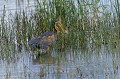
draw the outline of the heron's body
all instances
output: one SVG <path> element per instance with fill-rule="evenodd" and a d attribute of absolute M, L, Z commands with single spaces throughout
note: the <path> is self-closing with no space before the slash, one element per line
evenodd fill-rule
<path fill-rule="evenodd" d="M 35 47 L 43 49 L 47 49 L 47 47 L 51 45 L 56 39 L 57 41 L 57 34 L 52 32 L 46 32 L 42 34 L 37 37 L 32 38 L 29 42 L 29 44 L 31 47 Z"/>
<path fill-rule="evenodd" d="M 46 32 L 42 34 L 37 36 L 37 37 L 32 38 L 29 42 L 30 47 L 34 47 L 44 49 L 46 53 L 49 52 L 49 47 L 53 42 L 57 40 L 57 33 L 61 31 L 65 32 L 64 31 L 64 30 L 61 23 L 61 19 L 60 17 L 56 23 L 55 21 L 55 27 L 56 31 L 54 32 Z M 60 28 L 61 28 L 61 29 L 60 30 Z"/>

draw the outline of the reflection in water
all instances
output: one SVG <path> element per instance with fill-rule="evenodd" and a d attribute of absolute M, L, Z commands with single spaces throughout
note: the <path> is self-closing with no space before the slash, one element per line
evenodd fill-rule
<path fill-rule="evenodd" d="M 118 56 L 120 56 L 118 52 L 113 52 L 110 48 L 102 47 L 100 48 L 102 49 L 97 49 L 94 51 L 90 51 L 78 52 L 78 50 L 69 50 L 66 52 L 60 52 L 50 51 L 53 52 L 58 53 L 58 55 L 53 57 L 52 55 L 33 56 L 29 51 L 25 51 L 24 49 L 24 53 L 18 54 L 16 55 L 16 59 L 17 59 L 14 63 L 8 59 L 5 60 L 2 60 L 1 58 L 0 65 L 0 79 L 21 79 L 59 79 L 119 79 L 120 77 L 120 67 L 119 69 L 120 61 L 119 63 L 120 57 Z M 8 60 L 9 60 L 9 64 L 8 61 Z"/>
<path fill-rule="evenodd" d="M 33 65 L 38 64 L 54 64 L 56 60 L 54 56 L 53 58 L 50 54 L 45 55 L 47 54 L 43 55 L 35 56 L 33 54 L 32 59 Z"/>

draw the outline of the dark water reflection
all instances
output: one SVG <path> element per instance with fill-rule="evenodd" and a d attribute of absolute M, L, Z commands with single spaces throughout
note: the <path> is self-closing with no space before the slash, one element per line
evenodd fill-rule
<path fill-rule="evenodd" d="M 24 53 L 20 53 L 14 58 L 14 62 L 13 59 L 10 63 L 10 59 L 6 60 L 5 59 L 1 59 L 0 63 L 0 79 L 38 79 L 76 79 L 119 79 L 120 77 L 120 67 L 119 69 L 120 64 L 119 60 L 120 60 L 119 52 L 109 48 L 110 47 L 106 47 L 102 46 L 101 49 L 97 49 L 94 51 L 88 50 L 83 52 L 81 51 L 71 49 L 65 52 L 57 52 L 53 51 L 52 50 L 51 55 L 42 55 L 44 56 L 37 57 L 34 55 L 29 51 L 24 51 Z M 9 62 L 7 61 L 9 60 Z"/>

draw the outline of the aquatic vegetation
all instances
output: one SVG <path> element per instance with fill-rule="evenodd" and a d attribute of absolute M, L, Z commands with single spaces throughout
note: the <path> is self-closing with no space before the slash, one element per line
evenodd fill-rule
<path fill-rule="evenodd" d="M 65 37 L 63 37 L 59 36 L 58 40 L 57 40 L 56 44 L 52 44 L 55 49 L 65 48 L 65 49 L 73 47 L 73 48 L 78 49 L 86 49 L 90 45 L 99 47 L 100 46 L 103 44 L 107 44 L 118 45 L 118 40 L 120 36 L 119 27 L 120 22 L 119 21 L 119 2 L 120 1 L 116 0 L 115 1 L 114 7 L 113 7 L 108 10 L 106 5 L 102 3 L 103 2 L 99 0 L 93 1 L 82 1 L 78 0 L 74 2 L 73 0 L 47 0 L 49 1 L 44 0 L 40 2 L 39 1 L 39 0 L 34 1 L 36 2 L 35 11 L 28 12 L 30 13 L 28 14 L 25 10 L 21 11 L 16 11 L 15 14 L 9 14 L 9 17 L 6 16 L 6 10 L 4 6 L 3 12 L 3 16 L 1 17 L 0 32 L 1 43 L 5 44 L 0 46 L 3 48 L 4 48 L 0 50 L 3 51 L 7 49 L 14 49 L 14 51 L 18 51 L 24 49 L 22 48 L 29 49 L 28 42 L 30 39 L 30 38 L 48 31 L 54 31 L 54 24 L 53 24 L 58 16 L 61 16 L 63 25 L 65 29 L 69 32 L 63 36 Z M 111 6 L 113 6 L 112 3 Z M 115 9 L 114 11 L 113 8 Z"/>

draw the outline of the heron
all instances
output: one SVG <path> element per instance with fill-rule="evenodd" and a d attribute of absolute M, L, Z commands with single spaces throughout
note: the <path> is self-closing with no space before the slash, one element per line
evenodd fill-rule
<path fill-rule="evenodd" d="M 58 34 L 59 33 L 64 33 L 65 31 L 65 30 L 62 23 L 61 22 L 61 17 L 58 18 L 58 19 L 54 24 L 55 31 L 53 33 L 52 31 L 46 32 L 37 36 L 32 38 L 29 42 L 29 46 L 32 47 L 39 48 L 44 50 L 44 52 L 48 54 L 49 53 L 51 44 L 57 40 Z"/>

